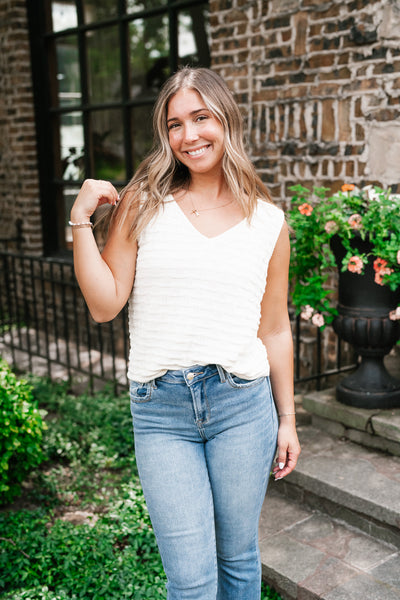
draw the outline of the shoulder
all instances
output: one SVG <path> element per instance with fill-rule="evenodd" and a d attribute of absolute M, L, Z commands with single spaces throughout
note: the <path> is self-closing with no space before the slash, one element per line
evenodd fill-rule
<path fill-rule="evenodd" d="M 258 221 L 264 226 L 274 227 L 281 228 L 284 221 L 284 214 L 283 210 L 274 204 L 263 200 L 258 198 L 257 205 L 255 211 L 255 216 Z"/>

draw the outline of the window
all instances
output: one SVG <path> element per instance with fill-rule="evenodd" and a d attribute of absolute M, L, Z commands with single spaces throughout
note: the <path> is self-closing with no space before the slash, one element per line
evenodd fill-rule
<path fill-rule="evenodd" d="M 157 93 L 165 79 L 182 64 L 209 66 L 208 2 L 183 0 L 101 0 L 40 0 L 35 3 L 27 2 L 30 27 L 33 76 L 35 97 L 43 221 L 44 246 L 47 253 L 65 250 L 71 246 L 71 234 L 68 221 L 71 206 L 83 180 L 88 177 L 110 180 L 118 189 L 126 183 L 151 146 L 151 111 Z"/>

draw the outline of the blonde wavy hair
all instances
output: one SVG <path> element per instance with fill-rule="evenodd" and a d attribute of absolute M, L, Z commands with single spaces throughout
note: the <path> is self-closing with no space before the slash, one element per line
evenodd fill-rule
<path fill-rule="evenodd" d="M 243 121 L 242 116 L 232 94 L 222 78 L 210 69 L 183 67 L 168 79 L 163 86 L 153 109 L 153 122 L 154 140 L 152 150 L 142 162 L 131 180 L 120 194 L 122 200 L 112 212 L 110 223 L 121 224 L 132 215 L 129 235 L 137 239 L 141 232 L 164 203 L 166 196 L 190 186 L 190 173 L 186 166 L 179 162 L 174 156 L 170 147 L 167 123 L 167 113 L 169 100 L 180 90 L 186 88 L 196 91 L 201 97 L 208 109 L 222 124 L 225 136 L 225 151 L 222 166 L 227 185 L 240 205 L 246 217 L 250 219 L 254 211 L 258 197 L 268 202 L 272 202 L 269 192 L 257 174 L 244 148 L 243 135 Z"/>

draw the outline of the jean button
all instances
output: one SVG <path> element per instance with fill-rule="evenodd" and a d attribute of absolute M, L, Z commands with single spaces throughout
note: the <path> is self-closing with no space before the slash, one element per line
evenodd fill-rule
<path fill-rule="evenodd" d="M 195 375 L 193 372 L 189 372 L 187 375 L 188 380 L 194 380 L 192 379 L 196 376 Z"/>

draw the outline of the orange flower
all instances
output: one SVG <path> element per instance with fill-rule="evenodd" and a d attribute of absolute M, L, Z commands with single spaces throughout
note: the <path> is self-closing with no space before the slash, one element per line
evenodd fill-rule
<path fill-rule="evenodd" d="M 387 264 L 387 261 L 383 259 L 378 257 L 379 258 L 376 258 L 373 264 L 373 267 L 376 272 L 378 272 L 385 268 Z"/>
<path fill-rule="evenodd" d="M 374 280 L 376 284 L 380 285 L 384 285 L 383 279 L 385 275 L 390 275 L 393 271 L 392 269 L 388 268 L 382 268 L 378 271 L 376 271 Z"/>
<path fill-rule="evenodd" d="M 341 188 L 342 192 L 351 191 L 355 188 L 355 185 L 353 184 L 343 184 Z"/>
<path fill-rule="evenodd" d="M 302 215 L 310 216 L 313 210 L 313 208 L 310 204 L 306 203 L 304 203 L 298 207 L 298 209 Z"/>
<path fill-rule="evenodd" d="M 353 256 L 349 259 L 348 263 L 347 268 L 350 272 L 360 274 L 362 273 L 363 266 L 363 262 L 361 258 L 357 256 Z"/>
<path fill-rule="evenodd" d="M 349 223 L 351 228 L 355 230 L 358 230 L 362 228 L 362 219 L 361 215 L 357 214 L 354 214 L 349 217 L 348 222 Z"/>

